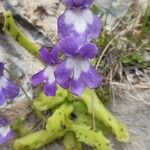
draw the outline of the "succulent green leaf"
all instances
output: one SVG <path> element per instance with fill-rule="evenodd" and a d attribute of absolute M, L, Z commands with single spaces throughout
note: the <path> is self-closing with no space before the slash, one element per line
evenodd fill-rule
<path fill-rule="evenodd" d="M 55 136 L 51 135 L 45 130 L 41 130 L 41 131 L 36 132 L 26 136 L 19 139 L 15 140 L 13 147 L 14 150 L 36 150 L 55 140 Z"/>
<path fill-rule="evenodd" d="M 88 113 L 88 109 L 84 102 L 80 100 L 76 100 L 73 104 L 74 109 L 72 114 L 71 114 L 70 118 L 73 122 L 77 124 L 84 125 L 92 126 L 93 122 L 93 120 L 92 115 Z M 96 124 L 96 129 L 99 129 L 105 133 L 109 132 L 108 131 L 108 130 L 104 124 L 98 120 L 97 119 L 95 120 Z"/>
<path fill-rule="evenodd" d="M 56 106 L 60 104 L 66 99 L 67 95 L 67 91 L 59 87 L 58 89 L 55 97 L 48 97 L 42 93 L 40 93 L 38 97 L 36 99 L 33 104 L 33 108 L 37 111 L 45 111 L 55 107 Z"/>
<path fill-rule="evenodd" d="M 59 135 L 64 134 L 64 131 L 67 131 L 70 125 L 69 116 L 73 110 L 73 107 L 71 105 L 67 104 L 63 104 L 62 106 L 55 110 L 55 111 L 51 117 L 49 117 L 46 125 L 46 130 L 50 133 L 57 135 L 55 136 Z"/>
<path fill-rule="evenodd" d="M 65 150 L 82 150 L 82 147 L 81 142 L 78 141 L 74 133 L 72 132 L 67 132 L 67 134 L 65 135 L 63 143 L 64 143 Z"/>
<path fill-rule="evenodd" d="M 91 110 L 94 109 L 95 113 L 95 115 L 96 119 L 100 121 L 115 134 L 118 141 L 127 142 L 129 139 L 129 134 L 127 129 L 125 125 L 123 124 L 118 120 L 107 110 L 99 99 L 95 92 L 91 92 L 90 89 L 86 89 L 84 93 L 81 97 L 83 101 L 84 101 L 88 108 L 89 113 L 92 114 L 93 111 Z M 92 102 L 93 103 L 93 109 L 92 107 Z"/>
<path fill-rule="evenodd" d="M 110 149 L 110 144 L 109 140 L 106 139 L 102 133 L 102 132 L 99 131 L 97 132 L 93 130 L 90 130 L 92 129 L 88 126 L 82 125 L 73 124 L 73 128 L 72 126 L 73 129 L 72 129 L 76 135 L 78 140 L 82 142 L 86 143 L 86 144 L 91 146 L 97 150 L 110 150 L 111 148 Z"/>

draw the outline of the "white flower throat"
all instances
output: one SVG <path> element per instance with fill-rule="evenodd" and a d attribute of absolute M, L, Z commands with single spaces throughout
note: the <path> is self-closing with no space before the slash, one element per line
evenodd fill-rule
<path fill-rule="evenodd" d="M 90 64 L 88 60 L 83 59 L 79 57 L 69 57 L 68 59 L 67 57 L 66 66 L 67 69 L 72 69 L 73 71 L 73 75 L 72 73 L 73 79 L 78 80 L 80 77 L 82 72 L 87 72 L 89 70 Z"/>
<path fill-rule="evenodd" d="M 75 30 L 79 33 L 80 33 L 80 34 L 85 32 L 87 28 L 87 26 L 93 23 L 93 15 L 91 11 L 87 9 L 77 9 L 75 10 L 67 10 L 65 14 L 65 24 L 68 25 L 74 25 Z"/>
<path fill-rule="evenodd" d="M 0 91 L 2 88 L 6 88 L 8 84 L 8 82 L 6 78 L 2 75 L 1 77 L 0 75 Z"/>
<path fill-rule="evenodd" d="M 3 126 L 5 127 L 0 127 L 0 134 L 2 137 L 6 137 L 7 135 L 10 131 L 10 127 L 8 126 Z"/>
<path fill-rule="evenodd" d="M 48 79 L 48 81 L 50 84 L 54 82 L 55 80 L 54 71 L 54 67 L 52 66 L 48 66 L 44 71 L 44 77 Z"/>

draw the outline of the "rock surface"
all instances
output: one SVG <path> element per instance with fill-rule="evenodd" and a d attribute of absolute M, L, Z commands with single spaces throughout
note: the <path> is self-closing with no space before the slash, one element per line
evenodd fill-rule
<path fill-rule="evenodd" d="M 123 144 L 113 141 L 113 150 L 150 150 L 150 90 L 150 85 L 147 83 L 143 85 L 139 84 L 140 85 L 135 86 L 124 84 L 112 83 L 111 85 L 113 90 L 114 96 L 113 100 L 109 107 L 113 114 L 119 118 L 123 122 L 128 126 L 131 136 L 130 142 L 127 144 Z M 0 2 L 5 8 L 9 8 L 13 11 L 14 15 L 19 14 L 29 20 L 32 24 L 39 29 L 31 32 L 28 28 L 24 28 L 24 32 L 32 39 L 38 42 L 51 46 L 51 42 L 55 43 L 57 39 L 57 30 L 56 26 L 57 18 L 60 14 L 62 14 L 65 8 L 59 0 L 8 0 Z M 7 63 L 7 67 L 18 80 L 30 97 L 33 97 L 32 86 L 31 88 L 30 79 L 31 75 L 37 72 L 43 66 L 37 59 L 32 56 L 23 48 L 19 46 L 9 37 L 6 34 L 2 33 L 0 35 L 0 60 Z M 13 121 L 19 116 L 25 117 L 31 110 L 30 103 L 27 99 L 22 91 L 21 91 L 18 97 L 10 103 L 0 107 L 0 114 L 3 114 L 7 116 Z M 106 11 L 105 7 L 114 13 L 118 18 L 124 15 L 129 7 L 132 1 L 114 0 L 97 0 L 96 3 L 99 7 L 103 7 L 104 12 Z M 110 12 L 109 15 L 108 30 L 110 27 L 110 25 L 115 19 Z M 61 150 L 60 146 L 56 142 L 51 149 L 57 150 Z M 0 150 L 11 150 L 11 148 L 5 147 L 1 148 L 0 146 Z M 39 37 L 38 30 L 42 32 Z M 49 36 L 51 40 L 47 39 Z M 45 44 L 43 41 L 47 41 Z M 115 138 L 111 138 L 111 142 L 112 140 Z M 140 2 L 143 0 L 139 0 Z"/>
<path fill-rule="evenodd" d="M 149 127 L 150 121 L 150 117 L 149 119 L 150 111 L 150 87 L 148 84 L 144 85 L 141 84 L 134 86 L 130 84 L 124 84 L 112 83 L 111 85 L 113 90 L 114 96 L 114 98 L 110 106 L 110 110 L 111 110 L 113 114 L 122 120 L 128 126 L 131 137 L 130 138 L 130 142 L 127 144 L 120 144 L 116 143 L 114 146 L 114 150 L 131 150 L 129 149 L 136 150 L 149 150 L 150 146 L 150 125 Z"/>

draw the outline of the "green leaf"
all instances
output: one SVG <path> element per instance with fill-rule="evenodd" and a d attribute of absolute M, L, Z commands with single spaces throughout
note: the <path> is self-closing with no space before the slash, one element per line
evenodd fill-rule
<path fill-rule="evenodd" d="M 90 90 L 91 89 L 86 89 L 82 96 L 81 97 L 82 100 L 84 101 L 88 108 L 89 113 L 92 114 L 93 112 L 93 108 L 94 110 L 96 119 L 103 123 L 106 127 L 110 128 L 112 132 L 116 135 L 117 140 L 121 142 L 128 142 L 129 138 L 129 135 L 128 130 L 124 124 L 122 123 L 109 112 L 104 106 L 100 100 L 95 92 Z M 90 106 L 92 106 L 91 104 L 93 103 L 93 107 Z"/>
<path fill-rule="evenodd" d="M 63 143 L 64 143 L 65 150 L 82 150 L 82 146 L 81 142 L 78 141 L 74 133 L 72 132 L 67 132 L 67 134 L 65 135 Z"/>
<path fill-rule="evenodd" d="M 133 60 L 140 64 L 143 63 L 144 63 L 144 58 L 141 56 L 142 55 L 137 52 L 134 52 L 131 57 L 132 59 Z"/>
<path fill-rule="evenodd" d="M 49 97 L 43 94 L 44 93 L 39 94 L 39 95 L 36 99 L 33 104 L 33 108 L 37 111 L 45 111 L 50 109 L 62 103 L 66 98 L 68 93 L 67 90 L 65 90 L 59 87 L 57 90 L 56 96 L 54 97 Z"/>
<path fill-rule="evenodd" d="M 132 61 L 130 57 L 128 56 L 124 56 L 122 59 L 122 63 L 125 64 L 130 64 Z"/>
<path fill-rule="evenodd" d="M 12 124 L 12 129 L 15 133 L 17 137 L 22 137 L 27 135 L 32 132 L 30 129 L 24 127 L 23 124 L 23 120 L 19 118 Z"/>
<path fill-rule="evenodd" d="M 105 137 L 101 131 L 97 131 L 99 132 L 92 130 L 90 126 L 82 125 L 73 124 L 72 130 L 73 130 L 76 135 L 78 140 L 87 144 L 91 146 L 97 150 L 108 150 L 112 149 L 110 147 L 110 141 L 107 139 Z"/>
<path fill-rule="evenodd" d="M 91 9 L 94 14 L 95 12 L 96 16 L 99 12 L 99 8 L 95 5 L 93 5 Z"/>

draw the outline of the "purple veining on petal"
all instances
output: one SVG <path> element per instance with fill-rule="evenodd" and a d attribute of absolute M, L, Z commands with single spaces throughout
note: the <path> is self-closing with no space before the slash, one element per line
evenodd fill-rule
<path fill-rule="evenodd" d="M 61 63 L 56 67 L 55 72 L 56 81 L 58 82 L 60 86 L 66 89 L 67 88 L 69 88 L 70 84 L 71 69 L 67 69 L 66 66 L 66 62 L 65 61 Z"/>
<path fill-rule="evenodd" d="M 60 44 L 61 50 L 62 52 L 68 55 L 71 55 L 72 56 L 76 54 L 78 49 L 78 44 L 75 38 L 70 36 L 66 37 L 65 38 L 61 40 L 59 44 Z"/>
<path fill-rule="evenodd" d="M 89 71 L 85 72 L 82 72 L 82 77 L 84 81 L 89 88 L 96 88 L 102 84 L 102 79 L 100 75 L 96 70 L 94 67 L 90 66 L 90 67 Z"/>
<path fill-rule="evenodd" d="M 82 94 L 85 88 L 85 84 L 81 76 L 80 78 L 76 80 L 72 80 L 71 82 L 71 86 L 70 89 L 73 94 L 79 96 Z"/>
<path fill-rule="evenodd" d="M 45 64 L 49 65 L 53 64 L 57 64 L 58 62 L 58 58 L 57 51 L 54 50 L 56 49 L 52 49 L 51 53 L 47 48 L 44 47 L 40 49 L 39 52 L 40 57 L 43 61 Z"/>
<path fill-rule="evenodd" d="M 44 70 L 46 69 L 44 69 L 42 70 L 37 73 L 33 75 L 31 79 L 33 87 L 34 86 L 36 86 L 42 83 L 45 79 L 44 74 Z"/>
<path fill-rule="evenodd" d="M 44 84 L 43 88 L 44 94 L 47 96 L 55 96 L 56 92 L 56 82 L 54 81 L 53 83 L 49 83 L 48 81 Z"/>
<path fill-rule="evenodd" d="M 83 58 L 87 58 L 91 59 L 95 57 L 98 51 L 98 47 L 94 44 L 85 44 L 80 50 L 79 52 L 80 54 Z"/>
<path fill-rule="evenodd" d="M 91 5 L 94 0 L 62 0 L 64 4 L 68 6 L 70 8 L 72 8 L 77 7 L 75 8 L 79 7 L 83 8 L 88 7 Z"/>
<path fill-rule="evenodd" d="M 9 123 L 6 117 L 4 117 L 0 116 L 0 145 L 2 145 L 9 141 L 10 140 L 14 137 L 14 134 L 10 127 Z"/>
<path fill-rule="evenodd" d="M 87 9 L 82 9 L 84 10 L 77 10 L 79 11 L 72 10 L 68 10 L 58 18 L 58 34 L 60 39 L 61 39 L 67 36 L 74 36 L 78 37 L 82 36 L 83 37 L 88 41 L 89 41 L 93 38 L 95 38 L 99 36 L 101 28 L 100 18 L 92 13 L 91 11 Z"/>

